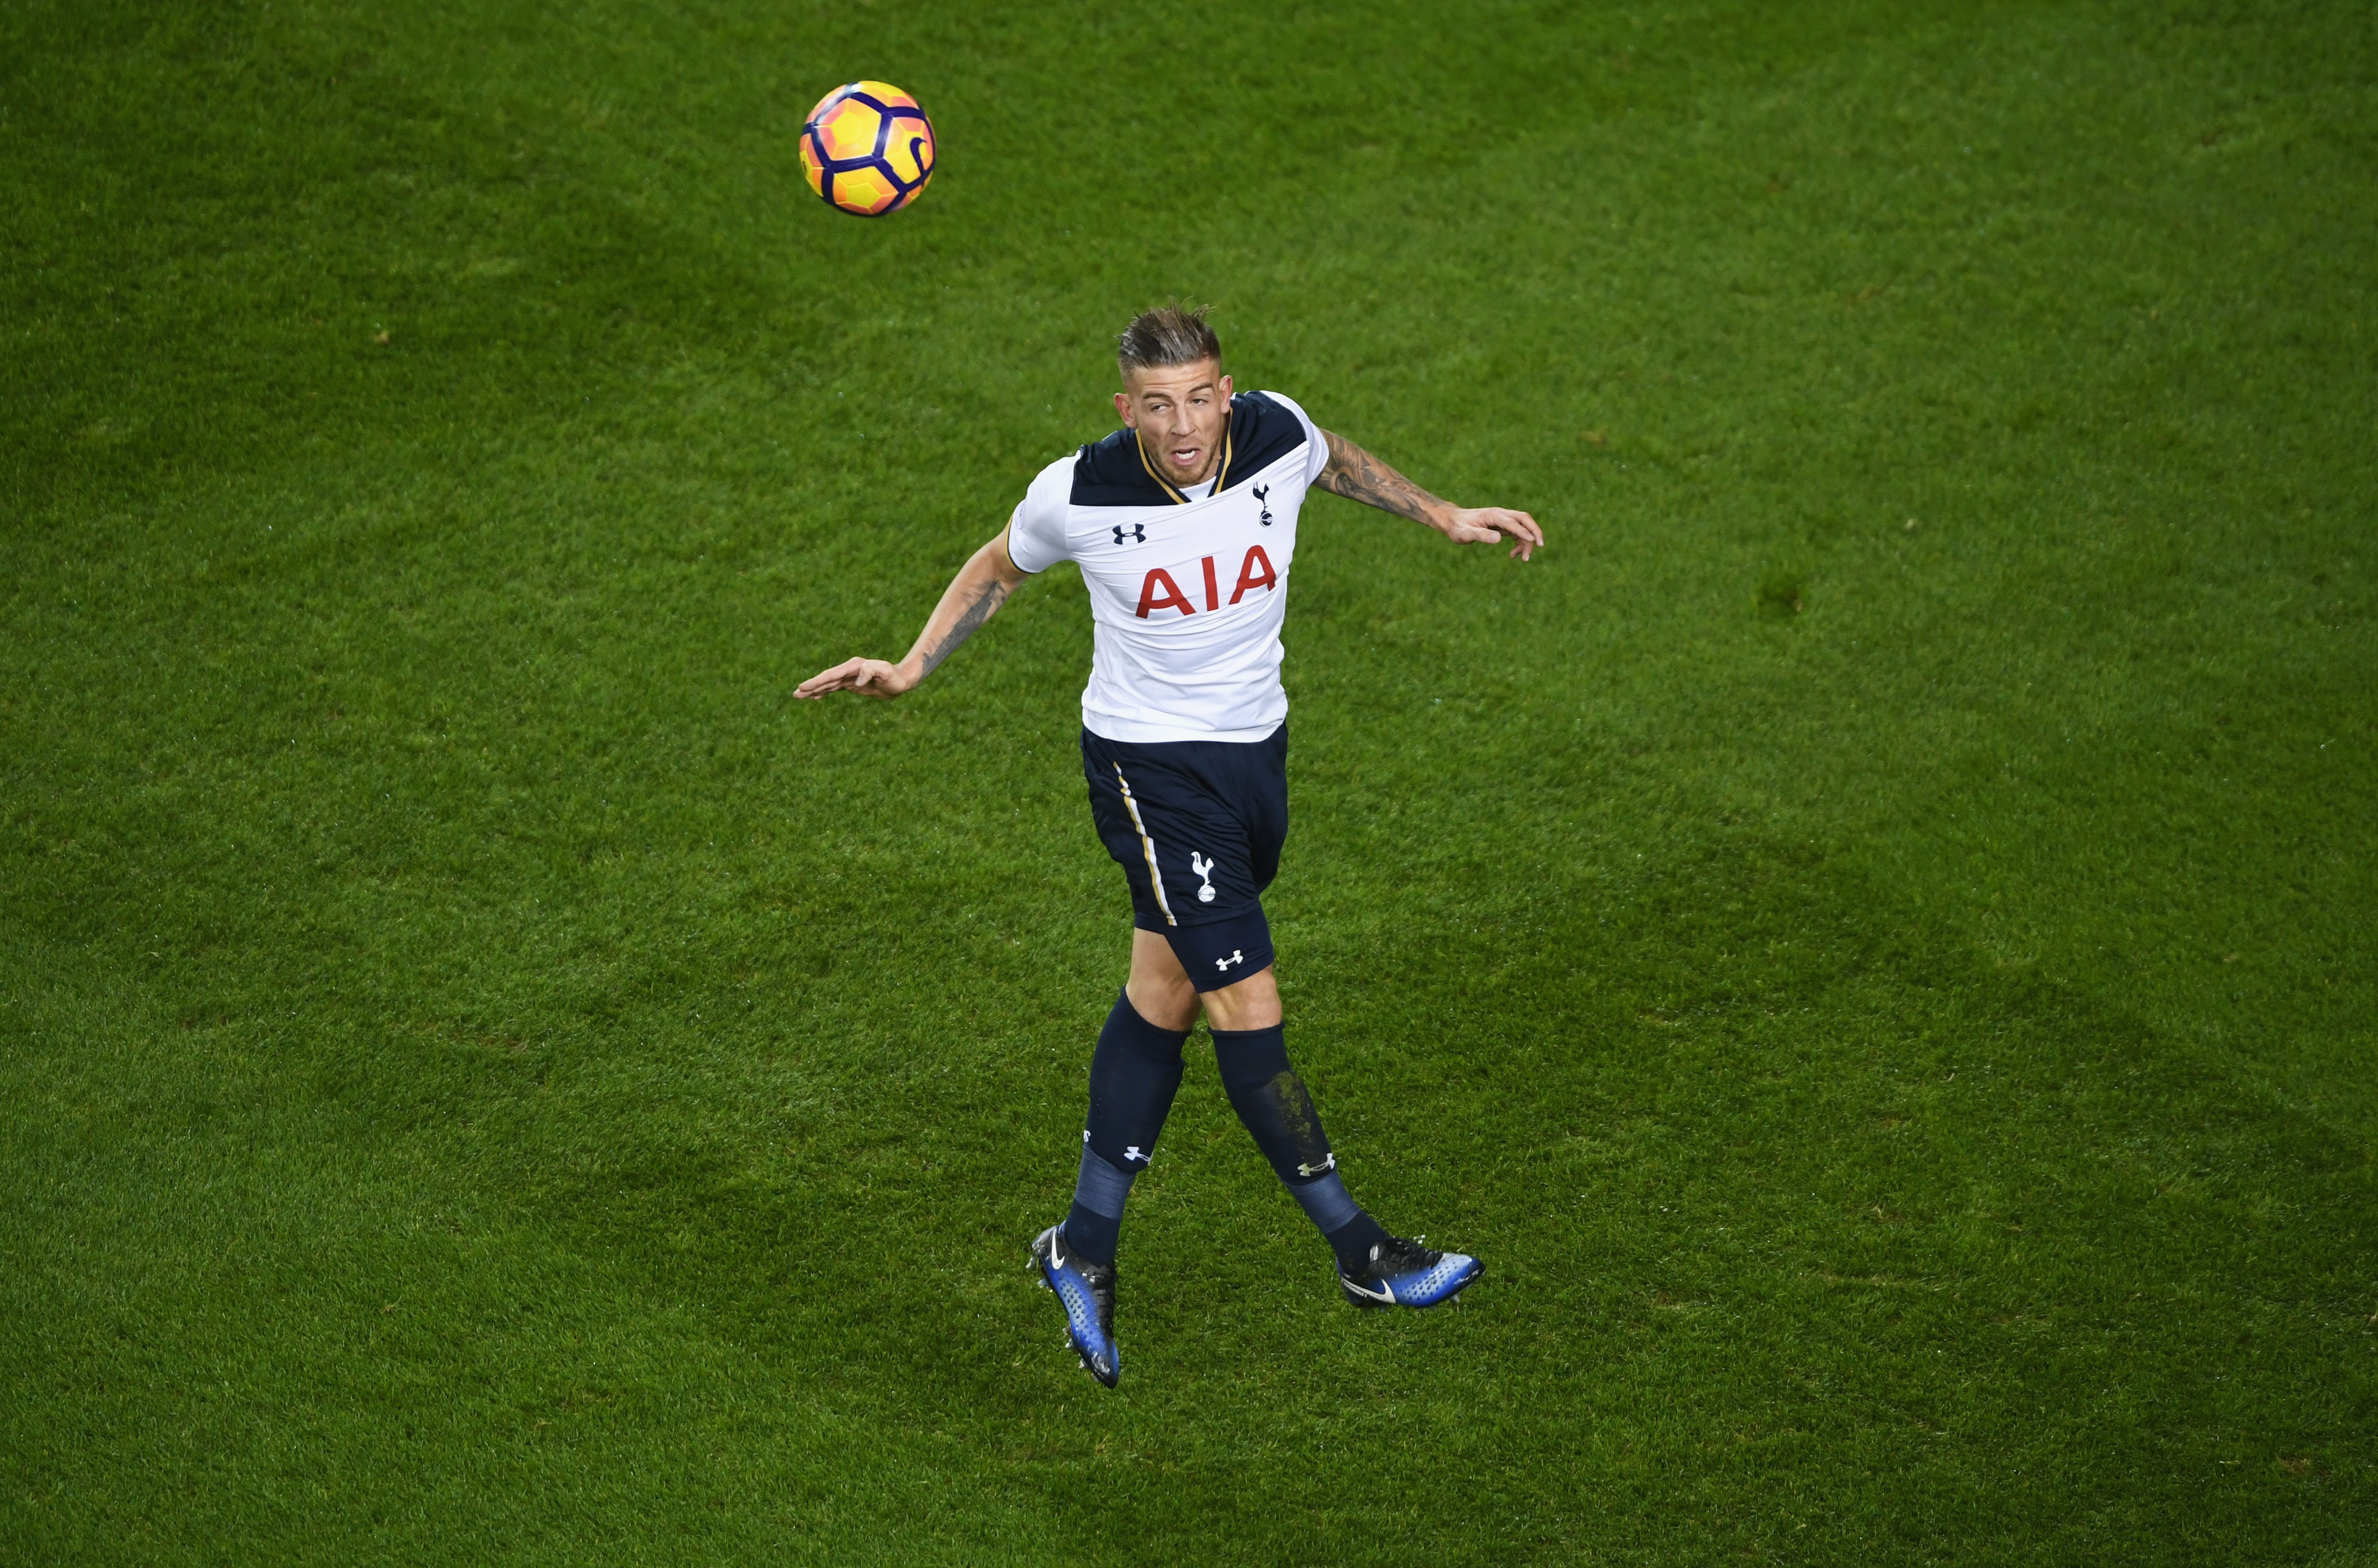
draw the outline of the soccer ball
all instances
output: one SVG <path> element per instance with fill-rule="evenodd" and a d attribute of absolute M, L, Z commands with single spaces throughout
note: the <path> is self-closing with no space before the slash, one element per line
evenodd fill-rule
<path fill-rule="evenodd" d="M 923 190 L 934 170 L 935 150 L 933 127 L 914 98 L 887 83 L 863 79 L 835 90 L 821 100 L 803 126 L 799 150 L 810 185 L 822 198 L 846 213 L 872 217 L 900 209 Z"/>

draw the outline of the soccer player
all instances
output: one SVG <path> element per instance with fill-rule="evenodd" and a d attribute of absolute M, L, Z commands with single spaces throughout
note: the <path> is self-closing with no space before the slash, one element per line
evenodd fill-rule
<path fill-rule="evenodd" d="M 912 689 L 999 609 L 1024 580 L 1064 559 L 1077 562 L 1092 602 L 1096 643 L 1080 736 L 1093 821 L 1130 883 L 1135 923 L 1129 977 L 1100 1034 L 1090 1065 L 1087 1120 L 1071 1212 L 1033 1241 L 1035 1263 L 1065 1309 L 1069 1338 L 1092 1375 L 1111 1388 L 1120 1377 L 1112 1312 L 1119 1227 L 1130 1185 L 1149 1162 L 1181 1080 L 1184 1038 L 1203 1009 L 1229 1100 L 1255 1143 L 1335 1253 L 1343 1295 L 1357 1307 L 1429 1307 L 1449 1299 L 1479 1276 L 1480 1262 L 1391 1235 L 1350 1195 L 1306 1088 L 1289 1062 L 1269 928 L 1259 898 L 1276 873 L 1288 826 L 1281 632 L 1302 499 L 1312 485 L 1428 525 L 1458 544 L 1509 540 L 1511 556 L 1527 560 L 1544 535 L 1526 512 L 1459 508 L 1430 495 L 1276 392 L 1234 393 L 1205 313 L 1167 306 L 1138 316 L 1119 340 L 1121 429 L 1042 470 L 1003 529 L 961 569 L 903 661 L 850 658 L 801 684 L 800 699 L 849 691 L 888 700 Z"/>

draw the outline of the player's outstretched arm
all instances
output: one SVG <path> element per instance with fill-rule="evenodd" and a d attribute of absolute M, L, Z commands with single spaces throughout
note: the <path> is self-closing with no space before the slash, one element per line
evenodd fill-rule
<path fill-rule="evenodd" d="M 1511 539 L 1510 556 L 1525 560 L 1545 542 L 1542 529 L 1527 512 L 1500 508 L 1463 509 L 1423 491 L 1388 465 L 1339 435 L 1324 430 L 1330 457 L 1317 482 L 1319 486 L 1339 496 L 1426 524 L 1458 544 Z"/>
<path fill-rule="evenodd" d="M 898 664 L 854 656 L 806 680 L 793 693 L 798 699 L 817 699 L 843 689 L 883 699 L 895 698 L 913 688 L 997 611 L 1027 575 L 1014 566 L 1007 548 L 1007 530 L 978 550 L 953 580 L 908 653 Z"/>

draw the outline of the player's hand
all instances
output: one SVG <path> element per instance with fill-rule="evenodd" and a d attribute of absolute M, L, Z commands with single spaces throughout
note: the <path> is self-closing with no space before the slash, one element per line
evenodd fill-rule
<path fill-rule="evenodd" d="M 1527 512 L 1500 508 L 1456 509 L 1443 531 L 1447 538 L 1458 544 L 1493 542 L 1507 538 L 1514 541 L 1508 554 L 1522 560 L 1531 559 L 1532 549 L 1543 546 L 1544 539 L 1542 528 Z"/>
<path fill-rule="evenodd" d="M 816 700 L 838 691 L 847 690 L 880 699 L 895 698 L 913 688 L 921 678 L 921 673 L 881 660 L 855 657 L 822 672 L 800 684 L 793 695 L 799 700 Z"/>

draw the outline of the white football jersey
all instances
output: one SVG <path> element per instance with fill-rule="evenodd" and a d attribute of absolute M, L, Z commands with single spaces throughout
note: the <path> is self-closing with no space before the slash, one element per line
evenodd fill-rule
<path fill-rule="evenodd" d="M 1221 462 L 1215 478 L 1184 493 L 1161 477 L 1128 427 L 1050 465 L 1036 477 L 1010 521 L 1009 553 L 1018 569 L 1034 574 L 1067 558 L 1078 563 L 1092 603 L 1095 628 L 1094 665 L 1082 701 L 1083 725 L 1102 738 L 1131 743 L 1262 740 L 1285 720 L 1288 700 L 1279 678 L 1286 593 L 1302 498 L 1328 461 L 1326 441 L 1299 405 L 1277 392 L 1249 392 L 1232 398 Z"/>

